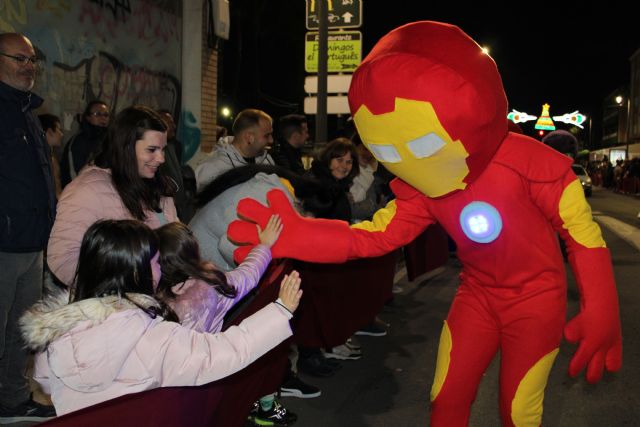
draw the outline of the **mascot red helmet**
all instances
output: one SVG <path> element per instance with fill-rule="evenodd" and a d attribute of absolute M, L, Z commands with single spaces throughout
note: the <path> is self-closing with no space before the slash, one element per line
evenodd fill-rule
<path fill-rule="evenodd" d="M 481 174 L 507 133 L 507 100 L 495 62 L 477 43 L 456 26 L 430 21 L 422 21 L 405 25 L 392 31 L 379 41 L 354 74 L 349 92 L 349 105 L 360 136 L 375 157 L 397 176 L 430 197 L 442 197 L 465 188 Z"/>

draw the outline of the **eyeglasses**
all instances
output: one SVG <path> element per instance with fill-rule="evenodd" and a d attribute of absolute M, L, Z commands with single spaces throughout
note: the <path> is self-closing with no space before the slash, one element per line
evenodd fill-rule
<path fill-rule="evenodd" d="M 3 56 L 7 57 L 12 59 L 18 63 L 22 66 L 26 66 L 30 61 L 34 66 L 38 66 L 40 62 L 40 59 L 34 56 L 35 57 L 30 57 L 22 55 L 12 55 L 1 52 L 0 51 L 0 55 Z"/>
<path fill-rule="evenodd" d="M 110 113 L 108 112 L 90 112 L 89 115 L 91 116 L 98 117 L 102 117 L 106 118 L 110 117 Z"/>

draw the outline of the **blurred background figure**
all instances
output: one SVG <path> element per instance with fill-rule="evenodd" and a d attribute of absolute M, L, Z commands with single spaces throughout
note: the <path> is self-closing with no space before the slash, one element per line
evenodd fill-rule
<path fill-rule="evenodd" d="M 554 130 L 542 138 L 542 142 L 559 152 L 560 152 L 574 159 L 576 158 L 577 154 L 578 142 L 575 136 L 566 130 Z"/>
<path fill-rule="evenodd" d="M 174 197 L 174 201 L 179 219 L 186 224 L 191 219 L 195 212 L 195 208 L 193 204 L 193 198 L 195 195 L 195 188 L 188 189 L 186 183 L 189 182 L 189 177 L 193 176 L 193 171 L 188 165 L 182 166 L 182 155 L 183 147 L 181 142 L 176 138 L 176 125 L 172 114 L 167 110 L 159 110 L 160 115 L 167 125 L 167 145 L 165 148 L 165 163 L 160 166 L 161 172 L 172 179 L 177 185 L 177 191 Z M 185 181 L 185 175 L 188 177 Z"/>
<path fill-rule="evenodd" d="M 63 188 L 76 177 L 84 166 L 97 155 L 101 148 L 103 142 L 106 137 L 106 133 L 110 118 L 109 108 L 105 102 L 98 100 L 94 100 L 89 103 L 80 117 L 80 131 L 69 140 L 66 144 L 63 152 L 60 166 L 61 172 L 60 174 L 62 187 Z"/>
<path fill-rule="evenodd" d="M 277 129 L 277 140 L 271 152 L 271 155 L 276 164 L 301 175 L 305 173 L 305 169 L 302 159 L 302 147 L 309 138 L 309 133 L 307 120 L 304 115 L 296 114 L 291 114 L 279 118 Z"/>
<path fill-rule="evenodd" d="M 59 117 L 52 114 L 41 114 L 38 117 L 45 133 L 47 143 L 51 150 L 52 167 L 52 171 L 55 187 L 56 197 L 58 199 L 62 190 L 60 178 L 60 166 L 59 159 L 60 153 L 59 151 L 62 146 L 62 141 L 63 133 L 61 125 L 61 121 Z"/>

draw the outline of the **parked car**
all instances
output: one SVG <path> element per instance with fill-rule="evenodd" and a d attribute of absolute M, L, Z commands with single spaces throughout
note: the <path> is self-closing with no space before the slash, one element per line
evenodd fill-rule
<path fill-rule="evenodd" d="M 592 181 L 584 167 L 578 164 L 573 164 L 572 167 L 573 171 L 579 179 L 584 190 L 586 197 L 591 197 L 592 193 Z"/>

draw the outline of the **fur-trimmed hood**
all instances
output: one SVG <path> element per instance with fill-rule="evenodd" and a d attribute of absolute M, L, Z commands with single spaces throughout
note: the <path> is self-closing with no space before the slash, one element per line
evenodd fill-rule
<path fill-rule="evenodd" d="M 51 380 L 64 384 L 68 388 L 83 393 L 92 393 L 109 389 L 132 359 L 137 357 L 137 347 L 143 336 L 159 322 L 164 322 L 160 316 L 156 320 L 142 309 L 160 306 L 153 297 L 141 294 L 126 294 L 127 298 L 116 296 L 109 296 L 84 300 L 69 304 L 67 291 L 56 295 L 48 297 L 32 306 L 20 319 L 21 332 L 28 347 L 41 352 L 38 357 L 49 367 Z M 144 368 L 140 367 L 142 378 L 146 375 Z"/>
<path fill-rule="evenodd" d="M 53 341 L 70 331 L 83 322 L 87 322 L 86 327 L 92 327 L 101 324 L 112 314 L 126 310 L 141 308 L 159 307 L 161 305 L 152 297 L 147 295 L 134 293 L 127 293 L 125 298 L 118 296 L 110 296 L 87 299 L 69 304 L 69 291 L 61 291 L 39 301 L 24 313 L 20 320 L 20 326 L 22 335 L 29 349 L 42 352 Z"/>

